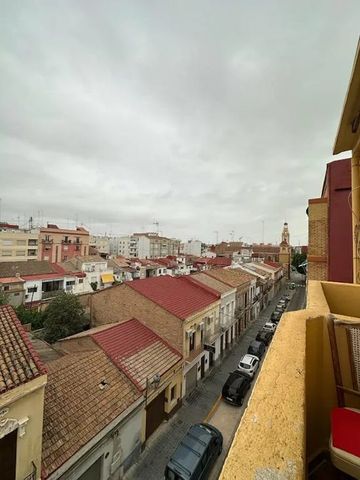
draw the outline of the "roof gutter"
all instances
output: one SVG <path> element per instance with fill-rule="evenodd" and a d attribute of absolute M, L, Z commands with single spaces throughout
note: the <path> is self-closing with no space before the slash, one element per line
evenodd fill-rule
<path fill-rule="evenodd" d="M 126 419 L 130 414 L 135 413 L 135 410 L 143 404 L 145 403 L 145 398 L 141 395 L 138 400 L 137 400 L 117 417 L 109 424 L 97 434 L 86 444 L 81 448 L 68 460 L 62 465 L 54 472 L 47 477 L 44 477 L 48 480 L 55 480 L 62 476 L 65 473 L 72 467 L 93 448 L 96 447 L 99 442 L 104 439 L 105 436 L 117 427 L 118 427 L 119 423 Z"/>

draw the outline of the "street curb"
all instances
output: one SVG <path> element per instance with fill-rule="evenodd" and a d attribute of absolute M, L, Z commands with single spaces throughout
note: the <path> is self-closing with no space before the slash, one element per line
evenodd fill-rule
<path fill-rule="evenodd" d="M 222 397 L 220 394 L 219 396 L 211 408 L 208 414 L 204 420 L 205 423 L 208 423 L 213 416 L 216 411 L 218 408 L 221 401 Z"/>

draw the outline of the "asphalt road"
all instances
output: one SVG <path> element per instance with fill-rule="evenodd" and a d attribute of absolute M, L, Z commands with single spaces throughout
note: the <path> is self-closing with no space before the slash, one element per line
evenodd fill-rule
<path fill-rule="evenodd" d="M 285 288 L 270 304 L 244 333 L 228 355 L 219 366 L 215 368 L 185 401 L 179 410 L 168 422 L 164 422 L 149 439 L 138 461 L 129 470 L 124 477 L 128 480 L 140 480 L 144 479 L 155 480 L 163 479 L 165 467 L 170 457 L 192 423 L 206 422 L 215 424 L 222 432 L 224 437 L 224 447 L 222 452 L 213 468 L 209 479 L 214 480 L 218 477 L 232 441 L 234 435 L 251 394 L 251 388 L 245 399 L 242 407 L 237 407 L 224 403 L 221 398 L 221 389 L 231 371 L 235 369 L 241 356 L 246 353 L 250 342 L 255 339 L 257 332 L 269 319 L 278 300 L 285 291 Z M 302 275 L 295 274 L 291 280 L 298 285 L 295 290 L 290 290 L 291 300 L 288 306 L 289 311 L 303 308 L 305 296 L 305 290 Z M 254 379 L 252 385 L 256 384 Z"/>

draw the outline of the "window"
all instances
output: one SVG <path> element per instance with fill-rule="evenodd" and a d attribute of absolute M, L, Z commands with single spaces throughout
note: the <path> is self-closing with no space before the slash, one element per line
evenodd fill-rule
<path fill-rule="evenodd" d="M 79 284 L 82 284 L 83 283 L 83 279 L 79 279 Z"/>
<path fill-rule="evenodd" d="M 37 251 L 34 249 L 28 249 L 28 251 L 27 255 L 30 256 L 37 256 Z"/>
<path fill-rule="evenodd" d="M 195 338 L 196 332 L 192 332 L 190 335 L 189 340 L 189 351 L 193 351 L 195 347 Z"/>
<path fill-rule="evenodd" d="M 12 256 L 12 251 L 10 250 L 3 250 L 2 252 L 2 256 Z"/>
<path fill-rule="evenodd" d="M 5 285 L 3 289 L 5 291 L 9 291 L 9 285 Z"/>
<path fill-rule="evenodd" d="M 31 246 L 36 246 L 37 244 L 37 240 L 35 239 L 29 239 L 28 241 L 28 245 Z"/>
<path fill-rule="evenodd" d="M 9 246 L 13 245 L 13 241 L 9 239 L 4 239 L 3 241 L 2 239 L 2 244 L 5 246 Z"/>
<path fill-rule="evenodd" d="M 171 388 L 170 400 L 173 401 L 176 397 L 176 385 Z"/>
<path fill-rule="evenodd" d="M 65 255 L 63 258 L 63 261 L 66 261 L 68 258 L 69 257 Z"/>
<path fill-rule="evenodd" d="M 66 286 L 70 286 L 75 285 L 75 280 L 70 280 L 72 281 L 66 281 Z"/>

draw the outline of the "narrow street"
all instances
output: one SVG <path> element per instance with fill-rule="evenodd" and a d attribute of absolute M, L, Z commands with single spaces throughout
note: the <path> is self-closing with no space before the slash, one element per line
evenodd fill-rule
<path fill-rule="evenodd" d="M 245 399 L 242 407 L 234 407 L 223 402 L 221 398 L 221 391 L 229 373 L 235 369 L 241 356 L 246 353 L 250 342 L 255 338 L 258 331 L 269 319 L 278 300 L 285 291 L 284 289 L 270 304 L 267 308 L 262 311 L 258 319 L 250 326 L 220 365 L 214 369 L 184 402 L 179 411 L 167 422 L 163 423 L 148 441 L 144 450 L 138 462 L 130 468 L 125 477 L 128 480 L 137 480 L 144 479 L 159 480 L 163 478 L 165 467 L 169 459 L 191 424 L 205 421 L 212 424 L 220 429 L 224 437 L 224 446 L 223 451 L 212 470 L 210 479 L 217 479 L 225 459 L 233 437 L 251 393 L 251 388 Z M 292 297 L 287 310 L 296 310 L 302 307 L 305 296 L 305 288 L 301 286 L 302 280 L 300 275 L 296 274 L 292 280 L 298 285 L 295 290 L 290 291 Z M 256 384 L 254 379 L 252 385 Z"/>

